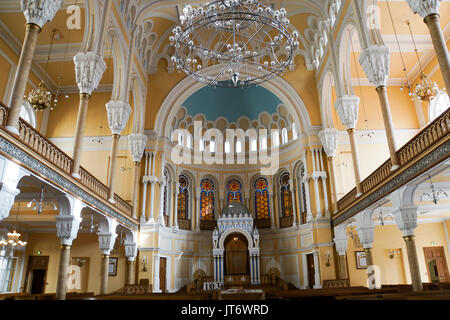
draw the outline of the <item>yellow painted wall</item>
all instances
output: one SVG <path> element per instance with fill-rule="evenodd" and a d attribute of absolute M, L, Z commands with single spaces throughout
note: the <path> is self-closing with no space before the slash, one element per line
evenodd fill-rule
<path fill-rule="evenodd" d="M 45 289 L 45 293 L 56 293 L 58 271 L 60 255 L 60 242 L 55 233 L 33 233 L 29 235 L 26 253 L 27 260 L 25 265 L 23 281 L 25 281 L 26 274 L 25 274 L 29 255 L 36 255 L 37 251 L 41 251 L 41 256 L 49 256 L 49 262 L 46 281 L 48 284 Z M 89 267 L 88 292 L 94 292 L 94 294 L 99 294 L 100 290 L 101 262 L 101 252 L 98 245 L 98 236 L 94 234 L 79 234 L 73 243 L 71 251 L 71 258 L 76 257 L 90 257 Z M 118 246 L 119 249 L 117 254 L 111 254 L 111 257 L 118 257 L 117 276 L 110 276 L 108 282 L 108 292 L 111 293 L 124 287 L 126 276 L 126 258 L 124 255 L 122 246 Z"/>

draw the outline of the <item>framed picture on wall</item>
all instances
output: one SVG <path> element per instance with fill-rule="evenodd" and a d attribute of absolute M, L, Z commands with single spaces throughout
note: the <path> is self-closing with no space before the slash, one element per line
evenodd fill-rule
<path fill-rule="evenodd" d="M 366 253 L 363 251 L 357 251 L 355 252 L 356 260 L 356 268 L 359 269 L 364 269 L 368 268 L 366 256 Z"/>
<path fill-rule="evenodd" d="M 118 258 L 110 258 L 109 261 L 109 276 L 116 276 L 117 274 L 117 266 Z"/>

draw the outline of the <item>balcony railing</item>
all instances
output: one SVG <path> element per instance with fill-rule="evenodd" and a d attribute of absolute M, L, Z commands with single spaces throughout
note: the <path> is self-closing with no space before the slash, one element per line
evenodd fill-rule
<path fill-rule="evenodd" d="M 17 140 L 57 168 L 71 177 L 73 163 L 72 159 L 55 145 L 42 135 L 23 119 L 19 119 L 19 129 L 20 137 L 14 136 Z M 102 199 L 107 201 L 109 188 L 97 179 L 85 169 L 81 166 L 79 173 L 81 178 L 78 181 L 89 190 Z M 113 206 L 120 212 L 131 218 L 133 209 L 132 206 L 115 194 L 114 196 L 115 204 L 110 204 Z M 2 130 L 5 131 L 4 127 L 6 124 L 9 108 L 0 103 L 0 125 Z"/>
<path fill-rule="evenodd" d="M 392 177 L 411 165 L 430 151 L 441 145 L 449 139 L 450 121 L 450 107 L 442 114 L 427 126 L 412 139 L 396 152 L 400 163 L 400 168 L 391 172 L 392 164 L 390 158 L 364 180 L 361 182 L 362 196 L 357 197 L 356 187 L 338 201 L 337 205 L 338 211 L 336 215 L 352 206 L 367 195 L 377 189 Z"/>

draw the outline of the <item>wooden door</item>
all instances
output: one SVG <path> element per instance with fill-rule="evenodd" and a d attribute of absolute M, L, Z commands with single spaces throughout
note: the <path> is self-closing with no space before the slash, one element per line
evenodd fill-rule
<path fill-rule="evenodd" d="M 424 247 L 424 252 L 427 268 L 430 283 L 431 282 L 450 282 L 450 277 L 447 265 L 444 248 L 443 245 L 439 247 Z"/>
<path fill-rule="evenodd" d="M 315 283 L 315 273 L 314 258 L 313 254 L 308 254 L 307 256 L 308 274 L 309 284 L 309 288 L 312 289 L 314 287 Z"/>
<path fill-rule="evenodd" d="M 160 289 L 163 293 L 166 292 L 166 278 L 167 262 L 167 258 L 163 257 L 160 257 L 160 268 L 159 272 L 160 280 Z"/>
<path fill-rule="evenodd" d="M 24 291 L 29 293 L 33 292 L 42 291 L 41 293 L 45 293 L 46 278 L 48 265 L 49 261 L 49 256 L 29 256 L 28 262 L 25 282 L 24 287 Z"/>

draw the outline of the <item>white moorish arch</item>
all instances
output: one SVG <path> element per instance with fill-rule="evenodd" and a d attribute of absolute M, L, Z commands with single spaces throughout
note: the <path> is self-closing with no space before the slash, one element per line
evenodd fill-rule
<path fill-rule="evenodd" d="M 205 85 L 190 78 L 188 76 L 172 89 L 162 104 L 155 121 L 155 129 L 160 136 L 164 136 L 170 139 L 171 133 L 171 127 L 172 121 L 182 104 L 193 94 L 205 86 Z M 287 108 L 292 117 L 297 128 L 301 128 L 299 132 L 306 132 L 310 130 L 312 126 L 309 114 L 305 104 L 294 88 L 285 80 L 280 76 L 259 85 L 270 91 L 278 97 Z M 205 74 L 212 73 L 217 66 L 204 69 Z M 254 72 L 257 72 L 255 68 Z"/>

